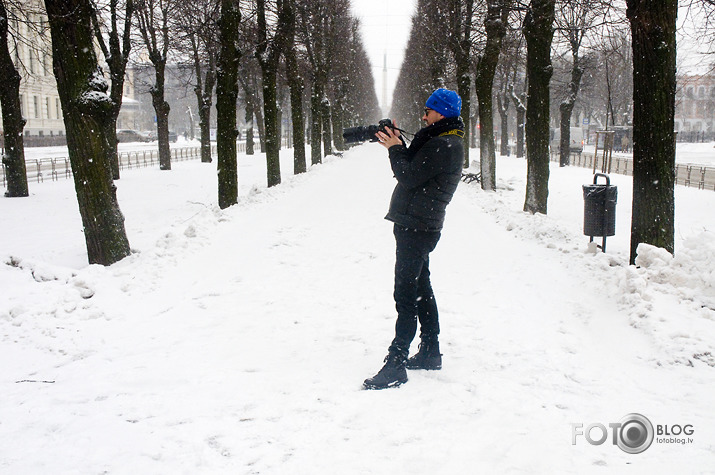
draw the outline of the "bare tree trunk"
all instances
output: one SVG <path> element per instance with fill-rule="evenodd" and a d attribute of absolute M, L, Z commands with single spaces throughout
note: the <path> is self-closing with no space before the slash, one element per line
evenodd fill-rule
<path fill-rule="evenodd" d="M 245 110 L 245 120 L 247 129 L 245 138 L 246 148 L 246 155 L 254 155 L 255 151 L 255 140 L 254 127 L 263 128 L 262 116 L 260 112 L 261 109 L 255 88 L 255 80 L 250 72 L 244 73 L 240 73 L 243 69 L 247 70 L 248 60 L 248 56 L 243 64 L 245 68 L 240 68 L 238 80 L 244 92 Z M 261 143 L 261 151 L 263 147 Z"/>
<path fill-rule="evenodd" d="M 271 40 L 268 39 L 268 28 L 266 20 L 266 9 L 265 0 L 257 0 L 257 13 L 259 42 L 256 51 L 256 57 L 261 67 L 263 79 L 263 99 L 267 169 L 267 183 L 270 188 L 281 183 L 280 162 L 280 126 L 277 103 L 277 72 L 281 49 L 286 47 L 286 38 L 289 28 L 289 19 L 283 6 L 287 0 L 277 0 L 278 16 L 276 32 Z"/>
<path fill-rule="evenodd" d="M 293 134 L 294 174 L 304 173 L 307 169 L 306 160 L 305 137 L 305 124 L 302 101 L 303 91 L 303 84 L 301 78 L 295 78 L 290 80 L 295 82 L 291 86 L 291 115 L 293 127 L 292 134 Z"/>
<path fill-rule="evenodd" d="M 674 124 L 676 78 L 676 21 L 678 6 L 677 0 L 627 0 L 627 17 L 631 23 L 633 56 L 633 101 L 634 105 L 633 126 L 633 188 L 630 263 L 634 264 L 639 243 L 646 243 L 663 248 L 674 254 L 674 219 L 675 147 Z"/>
<path fill-rule="evenodd" d="M 493 121 L 493 102 L 492 95 L 493 83 L 500 52 L 502 41 L 506 33 L 506 25 L 508 10 L 503 4 L 503 0 L 489 0 L 487 16 L 485 20 L 485 27 L 487 34 L 486 45 L 484 53 L 480 59 L 477 68 L 478 73 L 475 85 L 479 107 L 480 135 L 480 157 L 481 185 L 483 190 L 496 190 L 496 158 Z"/>
<path fill-rule="evenodd" d="M 216 82 L 216 73 L 215 60 L 213 57 L 203 58 L 199 46 L 195 32 L 191 38 L 194 61 L 194 69 L 196 76 L 196 84 L 194 90 L 197 100 L 199 118 L 201 159 L 202 163 L 212 163 L 210 136 L 210 123 L 213 89 Z"/>
<path fill-rule="evenodd" d="M 265 153 L 266 149 L 266 138 L 265 123 L 263 111 L 263 106 L 260 95 L 256 93 L 253 97 L 254 103 L 254 112 L 256 120 L 254 123 L 258 132 L 258 138 L 260 150 L 261 153 Z M 257 90 L 257 85 L 254 90 L 258 91 Z"/>
<path fill-rule="evenodd" d="M 169 17 L 174 6 L 172 1 L 155 2 L 155 0 L 146 0 L 138 6 L 137 13 L 140 33 L 147 49 L 149 58 L 155 69 L 155 83 L 150 90 L 157 123 L 157 134 L 159 153 L 159 165 L 161 170 L 171 170 L 171 159 L 169 141 L 169 120 L 170 106 L 165 99 L 165 73 L 170 39 L 169 34 Z"/>
<path fill-rule="evenodd" d="M 219 21 L 220 37 L 220 46 L 218 62 L 216 91 L 217 97 L 217 126 L 218 180 L 218 196 L 219 208 L 224 209 L 237 203 L 238 197 L 237 138 L 236 115 L 238 92 L 238 69 L 240 54 L 236 41 L 239 35 L 241 16 L 239 0 L 221 0 L 221 16 Z"/>
<path fill-rule="evenodd" d="M 118 0 L 111 0 L 109 5 L 110 9 L 110 30 L 108 36 L 108 45 L 100 28 L 101 23 L 98 18 L 98 12 L 95 11 L 92 18 L 97 42 L 102 50 L 109 68 L 111 84 L 110 94 L 113 104 L 110 120 L 107 125 L 106 133 L 111 149 L 110 162 L 114 181 L 120 179 L 118 144 L 116 136 L 117 120 L 122 106 L 126 68 L 131 48 L 131 30 L 132 18 L 135 8 L 134 0 L 126 0 L 124 11 L 124 23 L 123 34 L 120 39 L 118 27 Z"/>
<path fill-rule="evenodd" d="M 247 127 L 245 140 L 246 142 L 246 155 L 254 155 L 254 135 L 253 131 L 254 121 L 254 106 L 252 101 L 247 100 L 245 110 L 245 119 Z"/>
<path fill-rule="evenodd" d="M 130 249 L 124 226 L 124 219 L 118 204 L 109 161 L 111 150 L 106 135 L 107 124 L 111 119 L 112 100 L 106 95 L 107 85 L 102 76 L 94 50 L 91 20 L 93 10 L 89 0 L 45 0 L 51 33 L 53 56 L 53 68 L 64 116 L 68 149 L 88 253 L 88 259 L 91 264 L 109 265 L 129 255 Z"/>
<path fill-rule="evenodd" d="M 8 18 L 4 3 L 0 1 L 0 75 L 3 79 L 0 83 L 0 104 L 2 111 L 3 132 L 5 152 L 2 158 L 2 164 L 6 167 L 7 185 L 6 197 L 28 197 L 29 193 L 24 153 L 23 130 L 26 122 L 22 117 L 19 90 L 21 78 L 13 63 L 8 46 Z"/>
<path fill-rule="evenodd" d="M 323 103 L 327 91 L 328 77 L 330 73 L 330 52 L 326 51 L 328 47 L 326 43 L 328 39 L 329 23 L 328 2 L 299 2 L 303 4 L 300 9 L 300 19 L 299 23 L 307 56 L 311 69 L 310 124 L 311 165 L 322 163 L 323 156 L 331 153 L 329 142 L 323 152 L 325 137 L 330 135 L 329 125 L 330 117 L 323 117 L 329 113 Z M 328 131 L 325 130 L 327 123 Z"/>
<path fill-rule="evenodd" d="M 479 106 L 479 111 L 480 159 L 481 185 L 483 190 L 496 190 L 496 166 L 492 103 L 491 94 L 491 82 L 483 85 L 477 82 L 477 95 Z"/>
<path fill-rule="evenodd" d="M 265 136 L 265 143 L 267 167 L 267 185 L 270 187 L 280 184 L 281 180 L 279 154 L 279 143 L 280 139 L 279 132 L 278 114 L 276 102 L 276 71 L 273 67 L 264 69 L 263 86 L 264 110 Z"/>
<path fill-rule="evenodd" d="M 311 143 L 311 162 L 313 165 L 322 163 L 322 144 L 321 140 L 322 130 L 322 109 L 321 104 L 322 88 L 317 79 L 314 78 L 312 86 L 310 107 L 311 113 L 311 135 L 310 139 Z"/>
<path fill-rule="evenodd" d="M 553 72 L 550 57 L 555 9 L 555 0 L 532 0 L 524 21 L 524 33 L 527 45 L 528 105 L 526 112 L 527 179 L 526 195 L 524 212 L 547 214 L 549 168 L 549 117 L 550 113 L 549 98 L 549 83 Z"/>
<path fill-rule="evenodd" d="M 509 154 L 508 147 L 509 147 L 508 126 L 508 119 L 509 99 L 505 92 L 500 91 L 497 96 L 498 110 L 500 115 L 501 123 L 500 127 L 501 129 L 500 155 L 505 156 Z"/>
<path fill-rule="evenodd" d="M 331 116 L 331 110 L 330 103 L 324 90 L 322 101 L 321 102 L 322 135 L 323 145 L 323 150 L 324 156 L 332 155 L 332 139 Z"/>
<path fill-rule="evenodd" d="M 568 166 L 570 161 L 570 130 L 571 116 L 578 93 L 583 72 L 583 70 L 580 65 L 578 50 L 572 49 L 573 62 L 571 76 L 571 81 L 569 82 L 567 96 L 565 100 L 561 102 L 560 107 L 560 166 Z"/>
<path fill-rule="evenodd" d="M 169 141 L 169 121 L 170 105 L 165 99 L 165 61 L 161 60 L 157 60 L 154 64 L 155 68 L 155 83 L 151 89 L 152 102 L 157 118 L 157 133 L 159 153 L 159 160 L 160 170 L 171 170 L 171 159 Z"/>
<path fill-rule="evenodd" d="M 277 111 L 276 115 L 277 131 L 277 146 L 280 152 L 283 147 L 283 108 L 281 102 L 281 89 L 280 84 L 277 83 L 276 91 L 277 101 Z"/>
<path fill-rule="evenodd" d="M 471 77 L 470 72 L 472 23 L 474 0 L 451 0 L 449 3 L 450 21 L 448 45 L 454 56 L 456 71 L 456 80 L 458 92 L 462 100 L 462 118 L 465 127 L 464 144 L 464 157 L 463 168 L 469 167 L 469 155 L 471 136 Z"/>
<path fill-rule="evenodd" d="M 478 124 L 478 110 L 474 113 L 470 114 L 470 148 L 476 148 L 478 144 L 478 140 L 479 134 L 474 130 Z M 470 98 L 470 103 L 472 102 Z"/>
<path fill-rule="evenodd" d="M 471 107 L 471 76 L 469 70 L 469 63 L 470 59 L 469 55 L 465 55 L 457 64 L 457 84 L 458 92 L 462 100 L 462 112 L 461 116 L 464 123 L 465 130 L 465 134 L 463 138 L 464 144 L 464 158 L 463 167 L 468 169 L 469 165 L 470 144 L 472 133 L 471 117 L 470 113 Z"/>
<path fill-rule="evenodd" d="M 524 147 L 526 104 L 526 96 L 523 92 L 519 97 L 513 92 L 513 85 L 510 88 L 510 95 L 515 107 L 517 115 L 516 142 L 516 157 L 520 158 L 524 156 Z"/>
<path fill-rule="evenodd" d="M 296 54 L 295 37 L 295 29 L 296 21 L 294 0 L 286 0 L 285 8 L 289 23 L 287 47 L 284 54 L 286 61 L 286 73 L 290 91 L 291 113 L 291 118 L 293 126 L 292 134 L 293 140 L 293 153 L 294 175 L 306 172 L 305 133 L 304 127 L 303 98 L 304 84 L 298 66 Z"/>
<path fill-rule="evenodd" d="M 188 137 L 190 140 L 194 140 L 195 136 L 195 129 L 194 116 L 190 106 L 187 109 L 189 124 L 189 128 Z"/>
<path fill-rule="evenodd" d="M 345 112 L 344 106 L 341 100 L 338 98 L 331 109 L 331 121 L 333 142 L 336 150 L 340 152 L 347 150 L 347 147 L 342 136 L 342 132 L 344 125 L 343 115 Z"/>
<path fill-rule="evenodd" d="M 211 110 L 213 89 L 215 81 L 215 75 L 207 71 L 203 91 L 200 85 L 195 90 L 199 106 L 198 110 L 199 116 L 201 159 L 202 163 L 212 163 L 210 136 Z"/>

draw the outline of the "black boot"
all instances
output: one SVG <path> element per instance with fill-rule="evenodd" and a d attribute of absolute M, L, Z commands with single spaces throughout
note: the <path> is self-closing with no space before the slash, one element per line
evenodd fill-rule
<path fill-rule="evenodd" d="M 407 352 L 391 347 L 385 360 L 385 364 L 381 370 L 374 376 L 365 380 L 363 384 L 364 389 L 383 389 L 391 387 L 396 387 L 408 381 L 405 365 L 406 363 Z"/>
<path fill-rule="evenodd" d="M 436 336 L 434 336 L 421 338 L 419 346 L 419 352 L 407 360 L 406 367 L 410 369 L 440 370 L 442 366 L 442 360 L 438 341 Z"/>

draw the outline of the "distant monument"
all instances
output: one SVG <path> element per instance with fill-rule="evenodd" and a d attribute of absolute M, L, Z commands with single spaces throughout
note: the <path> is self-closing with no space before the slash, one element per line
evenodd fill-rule
<path fill-rule="evenodd" d="M 389 106 L 387 103 L 387 77 L 386 54 L 386 50 L 384 53 L 383 62 L 382 93 L 382 107 L 383 117 L 387 117 L 389 113 Z"/>

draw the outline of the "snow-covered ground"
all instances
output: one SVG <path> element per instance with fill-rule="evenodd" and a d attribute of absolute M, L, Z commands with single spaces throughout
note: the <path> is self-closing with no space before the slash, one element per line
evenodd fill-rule
<path fill-rule="evenodd" d="M 26 160 L 38 160 L 52 158 L 64 158 L 68 157 L 67 146 L 53 146 L 51 147 L 26 147 L 24 150 Z M 140 142 L 125 142 L 117 144 L 119 153 L 131 152 L 151 149 L 158 150 L 158 141 L 144 143 Z M 182 136 L 178 136 L 176 141 L 169 144 L 171 148 L 192 147 L 199 147 L 200 143 L 198 139 L 190 140 L 186 139 Z"/>
<path fill-rule="evenodd" d="M 711 167 L 715 167 L 715 142 L 711 142 L 707 143 L 676 143 L 676 163 L 688 163 L 702 165 Z"/>
<path fill-rule="evenodd" d="M 699 143 L 690 143 L 680 142 L 676 144 L 676 164 L 693 164 L 710 167 L 715 167 L 715 142 Z M 595 150 L 595 145 L 584 145 L 584 152 L 592 154 Z M 619 152 L 614 151 L 613 156 L 632 157 L 632 153 Z"/>
<path fill-rule="evenodd" d="M 631 177 L 612 175 L 619 192 L 616 236 L 608 239 L 608 254 L 593 252 L 582 233 L 583 207 L 581 185 L 593 180 L 588 169 L 552 167 L 548 216 L 524 214 L 525 161 L 512 157 L 497 160 L 498 192 L 483 192 L 477 184 L 461 184 L 449 209 L 443 236 L 430 263 L 441 314 L 443 371 L 410 371 L 407 385 L 384 391 L 361 391 L 361 382 L 379 369 L 393 333 L 392 269 L 395 249 L 390 224 L 383 219 L 394 183 L 384 148 L 367 143 L 293 178 L 290 150 L 282 153 L 283 184 L 266 190 L 264 157 L 240 155 L 240 203 L 223 211 L 216 206 L 216 165 L 193 161 L 175 163 L 169 173 L 151 169 L 125 170 L 116 185 L 133 255 L 110 267 L 87 266 L 81 224 L 71 180 L 31 185 L 29 198 L 1 199 L 0 268 L 0 473 L 306 474 L 619 473 L 715 473 L 715 356 L 715 192 L 677 187 L 676 257 L 644 245 L 637 267 L 628 265 Z M 689 435 L 659 436 L 645 452 L 631 456 L 613 444 L 610 426 L 631 412 L 645 415 L 659 431 L 685 429 Z M 609 430 L 604 444 L 592 446 L 573 424 L 598 424 Z M 598 425 L 589 433 L 593 441 L 601 437 Z"/>
<path fill-rule="evenodd" d="M 715 142 L 710 142 L 706 143 L 676 143 L 676 162 L 681 163 L 698 164 L 703 166 L 715 167 Z M 49 158 L 67 157 L 67 149 L 63 146 L 58 147 L 41 147 L 25 148 L 26 159 L 31 160 Z M 133 151 L 144 150 L 151 148 L 157 149 L 157 142 L 151 143 L 123 143 L 119 144 L 119 149 L 120 153 Z M 171 147 L 197 147 L 201 145 L 198 140 L 187 140 L 183 136 L 179 136 L 177 142 L 170 144 Z M 588 153 L 594 153 L 594 145 L 586 145 L 583 150 Z M 613 152 L 617 156 L 631 156 L 630 153 Z"/>

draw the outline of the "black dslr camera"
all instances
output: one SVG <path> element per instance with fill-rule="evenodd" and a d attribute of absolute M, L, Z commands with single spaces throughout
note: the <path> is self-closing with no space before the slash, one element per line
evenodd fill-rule
<path fill-rule="evenodd" d="M 374 142 L 378 141 L 376 134 L 378 131 L 385 132 L 388 127 L 396 130 L 400 130 L 395 127 L 390 119 L 381 119 L 378 125 L 361 126 L 348 128 L 343 129 L 343 137 L 346 144 L 355 143 L 367 141 Z"/>

